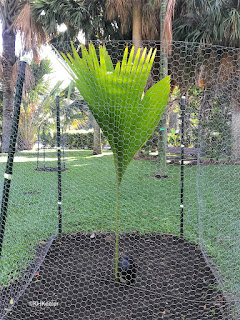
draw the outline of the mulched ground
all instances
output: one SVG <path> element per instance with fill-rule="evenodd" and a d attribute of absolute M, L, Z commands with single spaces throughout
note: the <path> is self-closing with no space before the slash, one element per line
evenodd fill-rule
<path fill-rule="evenodd" d="M 206 319 L 219 320 L 231 320 L 230 309 L 222 294 L 217 288 L 214 276 L 206 264 L 199 247 L 186 241 L 181 241 L 174 236 L 157 234 L 149 236 L 133 235 L 122 235 L 120 239 L 120 252 L 126 252 L 132 256 L 137 267 L 136 282 L 129 286 L 116 283 L 113 277 L 114 236 L 110 234 L 98 234 L 94 235 L 77 233 L 78 234 L 64 236 L 54 241 L 42 265 L 25 292 L 4 320 L 21 320 L 25 319 L 48 320 L 75 320 L 79 319 L 88 320 L 128 320 L 132 319 L 153 320 L 167 319 L 172 320 L 202 320 Z"/>

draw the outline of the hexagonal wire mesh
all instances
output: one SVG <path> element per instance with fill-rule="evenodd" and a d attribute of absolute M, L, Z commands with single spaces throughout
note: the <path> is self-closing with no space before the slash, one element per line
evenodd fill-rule
<path fill-rule="evenodd" d="M 6 177 L 6 154 L 2 154 L 1 163 L 2 191 L 11 190 L 7 205 L 2 195 L 2 225 L 6 224 L 2 243 L 0 287 L 0 318 L 8 319 L 239 319 L 240 309 L 239 196 L 240 133 L 239 128 L 239 49 L 179 42 L 167 44 L 169 55 L 164 54 L 160 42 L 145 41 L 143 47 L 157 49 L 150 75 L 140 84 L 142 78 L 135 77 L 133 60 L 129 62 L 129 71 L 124 62 L 118 70 L 117 62 L 123 60 L 125 47 L 129 47 L 129 60 L 132 43 L 108 41 L 103 43 L 113 64 L 109 66 L 108 57 L 104 75 L 96 79 L 98 68 L 90 73 L 79 71 L 80 94 L 70 86 L 65 91 L 55 79 L 40 78 L 41 68 L 34 65 L 35 85 L 23 94 L 11 185 L 4 186 L 11 172 Z M 167 108 L 162 120 L 148 123 L 150 130 L 142 124 L 150 119 L 160 120 L 162 87 L 139 115 L 147 93 L 161 78 L 164 72 L 171 75 L 171 90 Z M 54 44 L 59 51 L 72 52 L 71 44 Z M 123 159 L 127 151 L 134 153 L 141 147 L 130 163 Z M 56 108 L 59 104 L 61 124 L 56 125 Z M 98 57 L 102 53 L 98 42 L 93 42 Z M 64 79 L 68 76 L 62 69 L 55 77 Z M 116 216 L 116 194 L 120 196 L 117 202 L 119 221 Z M 86 101 L 90 90 L 95 99 Z M 116 180 L 116 173 L 122 173 L 122 181 Z M 119 235 L 119 248 L 116 247 L 116 230 Z M 58 55 L 51 55 L 52 63 L 56 63 Z M 128 167 L 123 174 L 118 165 Z M 103 132 L 100 132 L 93 115 L 98 121 Z M 117 278 L 114 268 L 117 256 Z M 59 103 L 54 99 L 57 93 L 60 97 Z M 80 47 L 75 46 L 83 59 Z M 134 50 L 132 60 L 138 54 Z M 92 60 L 88 60 L 88 72 Z M 150 115 L 156 109 L 155 118 Z M 163 69 L 168 64 L 168 73 Z M 60 164 L 58 154 L 63 157 Z M 59 226 L 59 215 L 62 220 Z"/>

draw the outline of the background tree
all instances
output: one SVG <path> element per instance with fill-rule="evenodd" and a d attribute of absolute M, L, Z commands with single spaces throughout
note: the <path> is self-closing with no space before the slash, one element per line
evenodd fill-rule
<path fill-rule="evenodd" d="M 67 0 L 60 1 L 56 0 L 39 0 L 34 2 L 34 11 L 35 19 L 45 27 L 45 29 L 51 37 L 51 43 L 58 49 L 65 52 L 69 50 L 69 48 L 65 41 L 78 41 L 78 35 L 80 31 L 84 34 L 86 40 L 105 40 L 112 39 L 117 40 L 124 39 L 124 37 L 120 30 L 121 30 L 121 25 L 118 18 L 113 23 L 107 20 L 105 16 L 105 0 L 85 0 L 87 1 Z M 100 128 L 95 120 L 94 123 L 94 141 L 93 154 L 99 154 L 102 152 L 101 145 L 101 139 Z M 66 25 L 67 29 L 65 33 L 58 33 L 58 26 L 63 23 Z"/>
<path fill-rule="evenodd" d="M 129 1 L 119 0 L 118 1 L 112 0 L 106 0 L 106 15 L 108 19 L 112 20 L 116 18 L 119 18 L 122 24 L 122 32 L 125 33 L 132 29 L 132 38 L 133 44 L 137 48 L 142 47 L 142 40 L 162 40 L 166 42 L 166 46 L 161 45 L 160 66 L 159 75 L 160 79 L 165 77 L 168 72 L 168 66 L 167 53 L 168 42 L 172 40 L 171 25 L 175 2 L 171 0 L 167 1 L 151 0 L 133 0 Z M 163 177 L 167 176 L 166 167 L 166 156 L 167 134 L 167 110 L 165 114 L 162 118 L 158 128 L 159 133 L 158 152 L 159 156 L 158 163 L 158 170 L 157 174 Z"/>
<path fill-rule="evenodd" d="M 33 12 L 36 20 L 43 25 L 45 30 L 51 37 L 51 42 L 55 45 L 71 40 L 76 40 L 80 31 L 83 33 L 86 40 L 108 39 L 121 40 L 125 38 L 121 32 L 121 24 L 118 18 L 113 23 L 105 18 L 105 0 L 87 0 L 83 1 L 77 0 L 64 0 L 60 1 L 56 0 L 36 0 L 33 4 L 34 8 Z M 63 33 L 58 32 L 58 26 L 64 23 L 68 29 Z"/>
<path fill-rule="evenodd" d="M 33 49 L 35 58 L 37 58 L 37 49 L 38 45 L 46 40 L 44 32 L 40 24 L 36 23 L 32 18 L 30 5 L 28 1 L 20 0 L 2 0 L 0 3 L 0 17 L 2 24 L 2 29 L 3 51 L 0 60 L 0 74 L 3 91 L 3 113 L 2 136 L 2 152 L 6 152 L 8 151 L 11 128 L 13 114 L 14 94 L 15 82 L 18 64 L 16 53 L 16 35 L 20 30 L 22 43 L 22 53 Z"/>
<path fill-rule="evenodd" d="M 35 76 L 35 83 L 31 91 L 28 92 L 23 99 L 20 116 L 19 123 L 18 146 L 18 150 L 28 150 L 32 149 L 37 137 L 37 130 L 43 120 L 44 122 L 45 115 L 49 113 L 50 104 L 51 104 L 54 93 L 59 86 L 57 85 L 54 90 L 49 92 L 50 84 L 50 80 L 46 80 L 45 76 L 51 73 L 52 70 L 50 65 L 50 61 L 45 59 L 40 62 L 40 64 L 32 62 L 31 67 Z"/>
<path fill-rule="evenodd" d="M 196 1 L 194 0 L 181 0 L 176 3 L 175 17 L 173 26 L 174 30 L 174 39 L 180 41 L 198 42 L 203 43 L 212 44 L 235 47 L 239 47 L 240 43 L 240 4 L 239 0 L 220 0 L 222 1 L 214 0 L 207 1 L 201 0 Z"/>
<path fill-rule="evenodd" d="M 160 57 L 160 79 L 162 79 L 168 75 L 168 54 L 171 53 L 172 29 L 172 18 L 175 6 L 176 0 L 162 0 L 160 6 L 161 10 L 160 11 L 160 38 L 161 42 Z M 166 109 L 161 119 L 157 129 L 158 131 L 158 164 L 156 173 L 156 177 L 161 178 L 166 178 L 167 176 L 166 154 L 167 142 L 167 129 L 168 109 Z"/>
<path fill-rule="evenodd" d="M 142 46 L 142 40 L 159 40 L 160 16 L 160 11 L 159 4 L 161 1 L 157 0 L 152 3 L 152 1 L 146 0 L 131 0 L 127 1 L 123 0 L 106 0 L 106 17 L 111 21 L 119 19 L 121 23 L 121 28 L 122 34 L 129 34 L 129 32 L 133 32 L 129 40 L 132 40 L 135 47 L 138 48 Z"/>
<path fill-rule="evenodd" d="M 226 46 L 239 47 L 240 41 L 240 2 L 237 0 L 225 0 L 219 1 L 215 0 L 205 1 L 201 0 L 197 1 L 190 1 L 182 0 L 177 2 L 175 14 L 175 20 L 173 26 L 175 40 L 188 41 Z M 240 138 L 240 130 L 239 123 L 240 119 L 239 90 L 239 81 L 240 77 L 239 66 L 239 54 L 223 47 L 219 48 L 215 48 L 202 63 L 201 73 L 198 75 L 204 88 L 204 96 L 202 100 L 202 115 L 204 112 L 204 108 L 209 108 L 208 103 L 216 94 L 216 89 L 225 93 L 230 99 L 232 107 L 232 159 L 240 159 L 240 150 L 239 146 Z M 187 74 L 182 72 L 183 77 L 186 82 L 189 78 Z M 206 140 L 203 136 L 203 141 Z"/>

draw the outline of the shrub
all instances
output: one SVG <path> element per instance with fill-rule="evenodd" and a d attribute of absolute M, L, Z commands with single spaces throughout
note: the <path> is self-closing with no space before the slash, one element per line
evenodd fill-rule
<path fill-rule="evenodd" d="M 87 132 L 85 133 L 65 133 L 62 138 L 66 147 L 70 149 L 93 149 L 93 139 L 94 135 L 93 132 Z"/>
<path fill-rule="evenodd" d="M 87 132 L 65 133 L 61 136 L 62 144 L 65 148 L 70 149 L 87 149 L 92 150 L 93 148 L 93 144 L 94 134 L 91 130 Z M 56 145 L 56 132 L 53 136 L 53 137 L 49 136 L 45 137 L 45 146 L 48 148 L 54 148 Z M 107 145 L 109 143 L 108 142 L 102 133 L 101 138 L 101 140 L 103 145 Z"/>

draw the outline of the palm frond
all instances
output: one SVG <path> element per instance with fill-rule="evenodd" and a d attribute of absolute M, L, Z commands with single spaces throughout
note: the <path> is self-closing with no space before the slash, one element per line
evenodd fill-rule
<path fill-rule="evenodd" d="M 183 5 L 180 9 L 178 6 L 178 16 L 173 25 L 174 31 L 174 36 L 176 40 L 191 41 L 228 46 L 239 47 L 240 43 L 240 20 L 239 1 L 226 0 L 198 1 L 191 0 L 193 1 L 183 1 Z"/>
<path fill-rule="evenodd" d="M 228 13 L 228 15 L 223 22 L 224 34 L 224 38 L 229 41 L 228 42 L 227 45 L 229 45 L 239 47 L 240 45 L 240 11 L 234 8 L 232 8 Z"/>
<path fill-rule="evenodd" d="M 123 60 L 114 67 L 108 54 L 105 47 L 99 46 L 100 59 L 98 59 L 94 45 L 90 43 L 89 51 L 82 45 L 82 58 L 80 58 L 75 48 L 72 45 L 73 57 L 69 54 L 63 57 L 68 66 L 68 71 L 72 77 L 79 91 L 88 105 L 98 123 L 109 142 L 113 151 L 117 176 L 120 183 L 127 166 L 132 159 L 134 155 L 151 135 L 159 121 L 166 107 L 170 90 L 170 76 L 156 84 L 144 94 L 144 90 L 148 79 L 155 56 L 156 50 L 140 49 L 134 54 L 134 46 L 129 53 L 128 46 L 125 49 Z"/>
<path fill-rule="evenodd" d="M 148 3 L 147 4 L 143 5 L 142 14 L 142 35 L 143 39 L 150 40 L 159 40 L 160 26 L 160 6 L 154 5 L 156 6 L 152 6 Z"/>
<path fill-rule="evenodd" d="M 43 29 L 42 25 L 34 20 L 32 16 L 31 4 L 27 3 L 22 8 L 14 22 L 14 29 L 18 31 L 20 31 L 22 40 L 23 46 L 26 51 L 33 49 L 33 52 L 35 61 L 39 61 L 38 52 L 36 49 L 40 44 L 46 43 L 47 39 L 46 34 Z"/>
<path fill-rule="evenodd" d="M 27 93 L 28 92 L 33 89 L 35 82 L 35 78 L 31 68 L 28 63 L 26 66 L 25 77 L 25 79 L 23 87 L 23 92 L 25 97 Z M 19 60 L 17 60 L 13 66 L 11 79 L 10 84 L 13 91 L 15 87 L 18 75 L 19 64 Z"/>
<path fill-rule="evenodd" d="M 127 33 L 129 31 L 131 24 L 131 14 L 132 2 L 133 0 L 124 1 L 120 0 L 106 0 L 105 9 L 106 7 L 106 18 L 109 20 L 113 20 L 117 18 L 119 18 L 121 22 L 121 29 L 123 34 Z"/>

